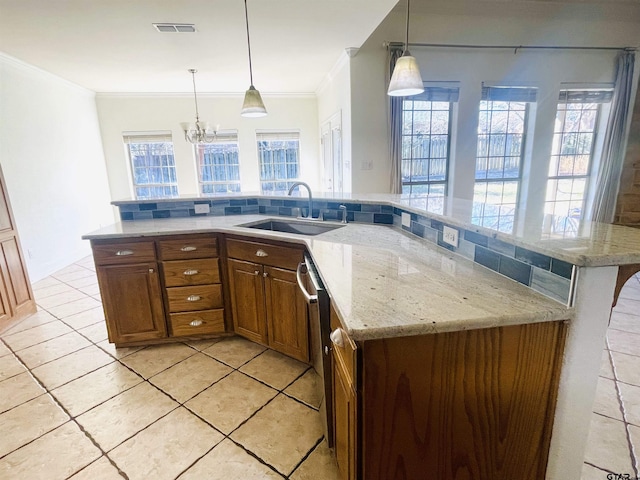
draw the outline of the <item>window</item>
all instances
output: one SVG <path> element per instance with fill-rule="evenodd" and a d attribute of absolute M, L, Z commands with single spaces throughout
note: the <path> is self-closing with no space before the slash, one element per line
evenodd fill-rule
<path fill-rule="evenodd" d="M 453 105 L 458 99 L 458 88 L 430 87 L 425 87 L 425 93 L 405 98 L 402 105 L 402 194 L 445 194 L 448 177 L 448 168 L 450 155 L 452 114 Z"/>
<path fill-rule="evenodd" d="M 161 197 L 174 196 L 178 194 L 177 180 L 172 140 L 170 133 L 160 133 L 158 134 L 125 134 L 123 138 L 126 146 L 130 162 L 135 198 Z"/>
<path fill-rule="evenodd" d="M 256 134 L 259 160 L 261 188 L 262 192 L 286 192 L 291 185 L 299 178 L 299 132 L 260 132 Z"/>
<path fill-rule="evenodd" d="M 575 230 L 585 208 L 586 197 L 595 151 L 595 141 L 603 103 L 611 102 L 612 91 L 593 91 L 561 90 L 557 109 L 546 196 L 545 213 L 553 216 L 553 229 L 557 232 L 566 232 Z"/>
<path fill-rule="evenodd" d="M 474 198 L 472 223 L 508 233 L 512 232 L 518 200 L 529 110 L 529 104 L 536 101 L 536 89 L 523 87 L 489 87 L 483 86 L 479 112 Z"/>
<path fill-rule="evenodd" d="M 241 192 L 239 168 L 239 154 L 237 136 L 237 132 L 229 132 L 227 133 L 219 133 L 213 143 L 196 145 L 195 148 L 197 159 L 200 190 L 202 194 L 210 194 L 236 192 Z"/>

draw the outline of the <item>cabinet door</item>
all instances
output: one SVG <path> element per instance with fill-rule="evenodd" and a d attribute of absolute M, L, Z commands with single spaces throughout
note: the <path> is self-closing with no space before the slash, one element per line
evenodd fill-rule
<path fill-rule="evenodd" d="M 103 303 L 110 342 L 117 344 L 163 338 L 167 336 L 162 299 L 162 294 L 157 267 L 155 262 L 124 265 L 116 265 L 98 266 L 97 272 Z"/>
<path fill-rule="evenodd" d="M 254 263 L 229 259 L 228 263 L 231 299 L 235 332 L 244 337 L 255 342 L 267 345 L 267 337 L 265 317 L 263 273 L 263 266 Z"/>
<path fill-rule="evenodd" d="M 305 362 L 309 362 L 308 333 L 308 318 L 307 305 L 299 289 L 296 279 L 296 272 L 272 267 L 264 267 L 265 275 L 266 308 L 269 343 L 270 347 L 284 354 Z"/>
<path fill-rule="evenodd" d="M 347 375 L 341 363 L 333 354 L 332 382 L 333 384 L 334 440 L 335 454 L 341 480 L 353 480 L 357 477 L 355 475 L 356 455 L 356 423 L 357 419 L 356 400 L 355 394 L 348 379 Z"/>
<path fill-rule="evenodd" d="M 11 237 L 1 243 L 3 258 L 4 262 L 3 267 L 3 272 L 6 267 L 7 278 L 10 279 L 6 284 L 6 290 L 9 296 L 9 300 L 15 316 L 21 316 L 24 314 L 33 312 L 33 303 L 27 275 L 16 237 Z"/>

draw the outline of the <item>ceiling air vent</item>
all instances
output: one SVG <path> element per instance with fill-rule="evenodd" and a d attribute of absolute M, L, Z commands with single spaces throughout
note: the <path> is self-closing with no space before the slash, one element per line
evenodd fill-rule
<path fill-rule="evenodd" d="M 163 23 L 154 23 L 153 25 L 159 32 L 166 33 L 192 33 L 196 32 L 195 24 L 185 24 Z"/>

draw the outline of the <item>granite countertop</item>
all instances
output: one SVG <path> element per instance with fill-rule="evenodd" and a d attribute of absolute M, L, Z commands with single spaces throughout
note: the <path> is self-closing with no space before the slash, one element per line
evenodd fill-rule
<path fill-rule="evenodd" d="M 577 218 L 553 217 L 540 212 L 527 211 L 522 205 L 512 212 L 515 217 L 513 230 L 509 233 L 478 225 L 476 220 L 472 219 L 473 212 L 479 208 L 495 208 L 500 206 L 475 204 L 471 200 L 443 196 L 379 194 L 336 194 L 320 192 L 314 192 L 314 202 L 352 202 L 364 204 L 384 204 L 441 221 L 452 226 L 470 230 L 521 247 L 580 266 L 599 266 L 633 264 L 640 264 L 640 229 L 593 222 Z M 140 203 L 157 203 L 181 201 L 196 201 L 230 199 L 261 198 L 265 199 L 306 200 L 306 192 L 301 193 L 296 191 L 292 197 L 280 194 L 266 195 L 258 193 L 250 193 L 198 196 L 183 195 L 178 197 L 154 199 L 128 199 L 111 202 L 117 206 Z M 561 231 L 556 230 L 551 226 L 558 224 L 571 226 Z"/>
<path fill-rule="evenodd" d="M 133 238 L 162 235 L 216 232 L 292 242 L 306 245 L 313 259 L 349 335 L 358 341 L 381 338 L 455 331 L 508 325 L 573 319 L 573 310 L 505 277 L 497 274 L 469 260 L 423 240 L 412 237 L 395 228 L 375 225 L 351 224 L 317 236 L 308 236 L 252 229 L 238 226 L 270 218 L 264 215 L 212 216 L 120 222 L 85 235 L 83 239 Z"/>

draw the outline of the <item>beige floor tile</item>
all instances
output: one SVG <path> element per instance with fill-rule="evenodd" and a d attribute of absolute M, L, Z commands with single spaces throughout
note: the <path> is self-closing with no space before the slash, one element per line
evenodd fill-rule
<path fill-rule="evenodd" d="M 85 294 L 73 288 L 69 290 L 69 291 L 55 295 L 42 298 L 35 301 L 39 306 L 45 309 L 49 310 L 54 307 L 69 303 L 81 299 L 86 298 Z"/>
<path fill-rule="evenodd" d="M 2 332 L 2 337 L 12 334 L 20 332 L 42 325 L 55 321 L 58 319 L 45 310 L 38 310 L 37 312 L 25 318 L 21 321 Z"/>
<path fill-rule="evenodd" d="M 63 276 L 70 273 L 82 271 L 86 270 L 85 268 L 79 265 L 73 264 L 71 264 L 55 272 L 51 275 L 51 277 L 56 278 L 60 276 Z"/>
<path fill-rule="evenodd" d="M 18 357 L 24 362 L 27 367 L 33 368 L 56 359 L 73 352 L 91 345 L 91 343 L 83 337 L 75 332 L 72 332 L 65 335 L 60 336 L 17 352 Z"/>
<path fill-rule="evenodd" d="M 50 396 L 45 394 L 35 398 L 0 415 L 0 431 L 6 433 L 0 436 L 0 457 L 5 455 L 19 448 L 49 431 L 53 430 L 69 420 L 69 416 L 52 400 Z"/>
<path fill-rule="evenodd" d="M 313 369 L 309 369 L 305 374 L 284 390 L 285 393 L 296 398 L 297 399 L 314 408 L 318 409 L 324 396 L 324 387 L 322 384 L 322 380 L 318 374 Z"/>
<path fill-rule="evenodd" d="M 99 369 L 58 388 L 50 393 L 75 417 L 142 382 L 142 378 L 117 362 L 113 362 Z"/>
<path fill-rule="evenodd" d="M 74 315 L 68 316 L 64 318 L 64 323 L 75 329 L 80 329 L 98 323 L 104 323 L 105 319 L 104 312 L 102 306 L 98 306 L 98 307 L 90 309 Z"/>
<path fill-rule="evenodd" d="M 614 311 L 612 314 L 610 323 L 609 328 L 618 330 L 640 334 L 640 311 L 636 316 L 628 313 Z"/>
<path fill-rule="evenodd" d="M 74 271 L 68 271 L 63 273 L 57 272 L 51 276 L 63 282 L 68 283 L 74 280 L 80 279 L 82 278 L 95 276 L 95 272 L 88 269 L 82 267 L 78 267 L 78 269 Z"/>
<path fill-rule="evenodd" d="M 209 339 L 201 340 L 186 341 L 185 343 L 195 349 L 199 351 L 203 351 L 215 344 L 223 340 L 224 338 Z"/>
<path fill-rule="evenodd" d="M 99 285 L 96 283 L 81 287 L 78 287 L 78 290 L 87 295 L 93 296 L 94 295 L 99 295 L 100 293 Z"/>
<path fill-rule="evenodd" d="M 303 372 L 309 368 L 309 366 L 272 350 L 267 350 L 240 368 L 241 371 L 279 390 L 284 389 L 296 379 L 301 376 Z"/>
<path fill-rule="evenodd" d="M 55 307 L 47 308 L 50 313 L 58 318 L 63 319 L 69 316 L 85 311 L 101 306 L 101 302 L 91 297 L 86 297 L 84 298 L 60 305 Z"/>
<path fill-rule="evenodd" d="M 169 344 L 155 346 L 151 346 L 127 356 L 121 359 L 122 362 L 144 377 L 149 378 L 183 360 L 197 353 L 195 350 L 181 343 Z"/>
<path fill-rule="evenodd" d="M 4 412 L 16 406 L 42 395 L 44 391 L 33 379 L 29 373 L 26 372 L 0 382 L 0 412 Z"/>
<path fill-rule="evenodd" d="M 276 391 L 238 372 L 234 372 L 184 404 L 185 406 L 203 418 L 225 434 L 230 433 L 276 395 Z"/>
<path fill-rule="evenodd" d="M 582 473 L 580 479 L 583 480 L 606 480 L 609 472 L 597 468 L 585 463 L 583 464 Z M 293 476 L 291 480 L 296 480 Z"/>
<path fill-rule="evenodd" d="M 624 298 L 619 298 L 614 311 L 616 312 L 627 313 L 636 315 L 640 315 L 640 301 L 632 299 Z"/>
<path fill-rule="evenodd" d="M 620 394 L 623 406 L 625 418 L 626 422 L 633 424 L 636 426 L 640 427 L 640 386 L 628 385 L 624 383 L 618 382 L 618 387 L 620 390 Z"/>
<path fill-rule="evenodd" d="M 203 352 L 222 362 L 235 368 L 239 367 L 267 349 L 267 348 L 236 336 L 227 338 L 202 351 Z"/>
<path fill-rule="evenodd" d="M 32 289 L 33 287 L 34 292 L 40 289 L 49 287 L 50 286 L 61 284 L 62 282 L 52 277 L 45 277 L 45 278 L 32 284 Z"/>
<path fill-rule="evenodd" d="M 616 388 L 615 381 L 605 378 L 599 377 L 593 411 L 602 415 L 623 421 L 623 418 Z"/>
<path fill-rule="evenodd" d="M 622 298 L 637 300 L 640 300 L 640 290 L 637 286 L 637 282 L 632 283 L 628 281 L 623 288 L 620 293 L 619 297 Z"/>
<path fill-rule="evenodd" d="M 640 356 L 632 355 L 616 352 L 611 352 L 615 371 L 618 381 L 639 386 L 640 386 Z"/>
<path fill-rule="evenodd" d="M 150 378 L 149 381 L 176 399 L 178 402 L 183 403 L 222 378 L 232 372 L 231 368 L 202 353 L 197 353 L 172 367 Z"/>
<path fill-rule="evenodd" d="M 142 431 L 113 450 L 109 455 L 130 480 L 146 480 L 151 478 L 155 480 L 173 480 L 199 458 L 224 438 L 220 433 L 185 409 L 179 408 Z"/>
<path fill-rule="evenodd" d="M 36 302 L 40 303 L 40 300 L 56 295 L 75 291 L 75 288 L 63 283 L 54 285 L 34 291 L 34 295 Z"/>
<path fill-rule="evenodd" d="M 8 355 L 12 355 L 12 353 L 10 349 L 2 342 L 0 340 L 0 358 L 5 356 Z"/>
<path fill-rule="evenodd" d="M 105 451 L 109 451 L 178 406 L 178 404 L 152 386 L 147 383 L 142 383 L 77 417 L 77 421 L 84 427 Z"/>
<path fill-rule="evenodd" d="M 283 395 L 279 396 L 254 415 L 251 419 L 231 434 L 231 438 L 277 469 L 282 474 L 289 475 L 306 454 L 314 447 L 323 434 L 320 416 L 318 412 L 295 401 Z"/>
<path fill-rule="evenodd" d="M 234 479 L 251 480 L 276 479 L 282 479 L 283 477 L 260 462 L 229 440 L 225 439 L 187 471 L 179 477 L 179 480 L 230 480 Z M 315 477 L 319 479 L 324 477 Z"/>
<path fill-rule="evenodd" d="M 84 277 L 67 281 L 66 283 L 74 288 L 81 290 L 89 286 L 97 285 L 97 277 L 94 271 L 91 271 L 91 274 Z"/>
<path fill-rule="evenodd" d="M 73 422 L 68 422 L 0 460 L 0 478 L 13 479 L 46 480 L 64 480 L 101 456 L 101 452 Z"/>
<path fill-rule="evenodd" d="M 591 421 L 585 456 L 585 461 L 593 465 L 601 466 L 617 473 L 624 473 L 631 472 L 631 460 L 625 427 L 624 423 L 617 420 L 612 419 L 593 413 Z"/>
<path fill-rule="evenodd" d="M 614 380 L 615 378 L 609 351 L 605 349 L 602 354 L 601 368 L 598 376 Z"/>
<path fill-rule="evenodd" d="M 118 471 L 110 462 L 107 457 L 103 456 L 73 476 L 68 480 L 123 480 L 123 478 Z"/>
<path fill-rule="evenodd" d="M 610 329 L 606 332 L 610 350 L 633 355 L 640 355 L 640 334 L 625 332 L 613 329 Z"/>
<path fill-rule="evenodd" d="M 101 295 L 99 294 L 95 295 L 94 295 L 90 298 L 92 298 L 101 304 L 102 304 L 102 302 Z"/>
<path fill-rule="evenodd" d="M 12 355 L 8 355 L 0 357 L 0 381 L 4 380 L 11 377 L 15 376 L 26 371 L 24 366 Z"/>
<path fill-rule="evenodd" d="M 15 333 L 9 333 L 3 336 L 3 340 L 15 351 L 19 351 L 26 348 L 63 335 L 74 331 L 58 319 L 33 328 Z"/>
<path fill-rule="evenodd" d="M 89 326 L 78 330 L 78 334 L 79 333 L 84 336 L 94 343 L 99 343 L 103 341 L 108 339 L 108 334 L 105 322 L 99 322 Z"/>
<path fill-rule="evenodd" d="M 290 477 L 291 480 L 314 480 L 318 479 L 329 480 L 341 480 L 334 455 L 328 447 L 326 441 L 323 440 L 308 457 L 295 471 Z"/>
<path fill-rule="evenodd" d="M 632 425 L 628 425 L 628 431 L 635 457 L 635 466 L 637 471 L 640 471 L 640 427 Z"/>
<path fill-rule="evenodd" d="M 120 359 L 124 358 L 128 356 L 145 348 L 141 346 L 137 347 L 122 347 L 118 348 L 113 344 L 112 344 L 107 341 L 98 342 L 97 346 L 115 358 Z"/>
<path fill-rule="evenodd" d="M 32 370 L 33 375 L 48 389 L 51 390 L 62 385 L 100 368 L 114 361 L 113 358 L 95 346 L 90 346 L 40 366 Z"/>

